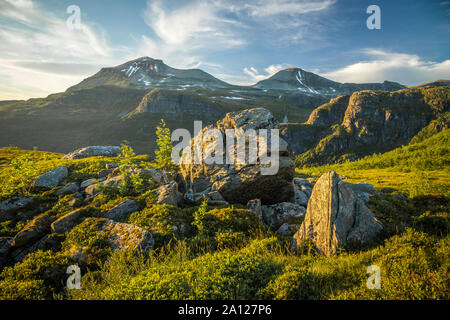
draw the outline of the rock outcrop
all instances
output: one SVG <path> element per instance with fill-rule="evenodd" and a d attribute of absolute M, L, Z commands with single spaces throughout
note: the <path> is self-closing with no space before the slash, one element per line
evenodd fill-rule
<path fill-rule="evenodd" d="M 56 187 L 60 185 L 68 176 L 68 170 L 67 166 L 63 165 L 41 175 L 32 182 L 32 186 L 36 188 L 42 188 L 51 189 Z"/>
<path fill-rule="evenodd" d="M 331 171 L 322 175 L 315 185 L 309 202 L 304 220 L 299 230 L 294 236 L 294 247 L 300 245 L 304 239 L 310 239 L 319 252 L 328 256 L 335 254 L 342 248 L 346 248 L 353 244 L 366 244 L 373 240 L 382 229 L 381 223 L 376 219 L 374 215 L 366 206 L 363 201 L 359 199 L 348 185 L 342 181 L 337 173 Z"/>
<path fill-rule="evenodd" d="M 114 221 L 119 222 L 123 221 L 129 217 L 131 213 L 138 211 L 139 211 L 139 207 L 135 200 L 127 200 L 123 202 L 122 202 L 107 212 L 105 215 L 106 218 Z"/>
<path fill-rule="evenodd" d="M 100 156 L 107 157 L 117 157 L 121 152 L 121 148 L 118 146 L 89 146 L 87 147 L 81 148 L 74 151 L 68 154 L 67 154 L 62 158 L 69 159 L 80 159 L 90 157 Z"/>
<path fill-rule="evenodd" d="M 203 161 L 197 164 L 187 158 L 195 159 L 193 155 L 186 152 L 182 156 L 181 171 L 188 186 L 194 194 L 205 194 L 211 191 L 218 191 L 227 202 L 244 204 L 253 199 L 261 199 L 263 204 L 271 204 L 294 200 L 294 187 L 292 181 L 294 170 L 293 163 L 289 157 L 287 144 L 283 139 L 279 138 L 278 170 L 275 174 L 269 175 L 261 174 L 261 169 L 268 166 L 261 162 L 261 154 L 247 143 L 245 147 L 245 152 L 248 158 L 249 151 L 257 153 L 257 160 L 252 165 L 247 160 L 245 164 L 240 164 L 236 161 L 232 164 L 227 164 L 226 130 L 230 130 L 240 139 L 245 139 L 244 134 L 245 130 L 254 130 L 267 129 L 268 133 L 267 140 L 260 136 L 256 138 L 260 147 L 265 144 L 270 152 L 270 129 L 278 129 L 279 123 L 268 110 L 261 108 L 255 108 L 229 113 L 214 125 L 203 129 L 199 135 L 191 140 L 192 151 L 197 147 L 207 155 L 214 155 L 214 159 L 222 159 L 223 164 L 215 163 L 210 164 Z M 221 133 L 213 138 L 206 134 L 208 129 L 215 129 L 215 133 Z M 236 160 L 236 146 L 228 148 L 228 155 L 232 154 Z M 203 139 L 199 143 L 201 135 Z"/>

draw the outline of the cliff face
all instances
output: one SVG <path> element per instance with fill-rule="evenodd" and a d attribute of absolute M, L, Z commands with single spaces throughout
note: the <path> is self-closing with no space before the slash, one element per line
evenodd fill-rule
<path fill-rule="evenodd" d="M 180 92 L 155 89 L 144 96 L 134 113 L 147 113 L 174 114 L 188 113 L 189 114 L 197 114 L 206 113 L 213 117 L 218 117 L 223 116 L 223 112 L 218 109 L 217 108 L 214 103 L 207 99 L 203 99 L 199 96 L 196 96 Z"/>
<path fill-rule="evenodd" d="M 429 86 L 422 88 L 403 89 L 393 92 L 360 91 L 354 93 L 350 96 L 341 96 L 315 109 L 311 114 L 307 122 L 301 126 L 287 126 L 283 132 L 294 153 L 299 154 L 298 161 L 300 165 L 307 164 L 312 161 L 325 162 L 338 160 L 344 158 L 357 158 L 375 152 L 383 152 L 407 143 L 434 119 L 449 111 L 450 101 L 450 86 L 437 87 Z"/>

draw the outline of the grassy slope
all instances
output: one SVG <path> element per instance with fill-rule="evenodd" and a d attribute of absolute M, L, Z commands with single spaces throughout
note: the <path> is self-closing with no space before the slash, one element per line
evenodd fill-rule
<path fill-rule="evenodd" d="M 193 215 L 199 208 L 177 208 L 153 205 L 147 193 L 136 198 L 147 203 L 144 209 L 131 215 L 128 222 L 151 230 L 157 242 L 157 249 L 148 258 L 132 252 L 117 253 L 99 266 L 89 264 L 90 272 L 83 266 L 82 289 L 66 293 L 73 299 L 176 299 L 180 298 L 223 299 L 348 299 L 446 299 L 450 297 L 448 286 L 449 207 L 448 196 L 448 132 L 445 131 L 422 142 L 381 155 L 375 155 L 356 162 L 297 170 L 298 175 L 317 175 L 328 170 L 335 170 L 340 174 L 351 176 L 351 182 L 367 181 L 375 184 L 377 188 L 388 187 L 403 191 L 411 197 L 397 197 L 395 193 L 372 197 L 368 205 L 384 224 L 385 230 L 380 239 L 371 246 L 328 258 L 315 255 L 307 245 L 296 253 L 289 252 L 290 238 L 277 237 L 240 208 L 207 208 L 202 221 L 205 231 L 201 232 L 193 225 Z M 0 277 L 0 298 L 49 298 L 62 290 L 60 278 L 65 279 L 65 269 L 71 262 L 63 251 L 57 253 L 38 251 L 16 265 L 4 269 Z M 93 158 L 81 160 L 62 160 L 58 154 L 22 150 L 14 148 L 2 148 L 0 152 L 0 179 L 2 186 L 9 185 L 10 161 L 20 155 L 35 159 L 32 177 L 54 166 L 69 164 L 72 180 L 79 181 L 94 174 L 108 162 L 118 160 L 107 158 Z M 370 290 L 366 288 L 367 267 L 373 264 L 380 266 L 382 274 L 382 290 Z M 124 197 L 100 195 L 88 205 L 101 211 L 106 210 L 121 201 Z M 81 225 L 63 236 L 63 246 L 75 245 L 87 235 L 86 227 Z M 182 221 L 190 226 L 188 234 L 182 236 L 169 227 Z M 62 211 L 64 199 L 60 199 L 49 211 Z M 148 159 L 140 158 L 135 163 L 149 164 Z M 432 188 L 423 190 L 425 180 Z M 417 185 L 416 190 L 408 187 L 413 182 Z M 424 180 L 416 180 L 421 175 Z"/>
<path fill-rule="evenodd" d="M 296 173 L 318 177 L 323 173 L 332 170 L 337 172 L 342 175 L 349 177 L 349 182 L 356 182 L 365 181 L 373 184 L 377 189 L 386 188 L 393 188 L 412 196 L 427 194 L 441 194 L 449 196 L 450 174 L 450 130 L 445 130 L 417 143 L 402 147 L 383 154 L 375 154 L 353 162 L 348 161 L 342 164 L 337 164 L 314 167 L 297 168 Z"/>

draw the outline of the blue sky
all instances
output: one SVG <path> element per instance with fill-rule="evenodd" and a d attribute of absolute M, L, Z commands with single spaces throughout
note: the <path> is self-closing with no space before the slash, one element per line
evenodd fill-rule
<path fill-rule="evenodd" d="M 0 99 L 40 97 L 59 92 L 93 74 L 103 66 L 114 66 L 141 56 L 148 56 L 161 59 L 170 66 L 181 68 L 200 68 L 225 81 L 236 84 L 252 84 L 286 67 L 296 66 L 340 82 L 378 82 L 389 80 L 411 85 L 450 77 L 450 1 L 361 0 L 264 0 L 238 1 L 234 0 L 186 1 L 135 0 L 131 1 L 95 0 L 0 0 Z M 366 27 L 367 7 L 375 4 L 381 8 L 381 30 L 370 30 Z M 66 11 L 69 5 L 77 5 L 81 12 L 81 29 L 70 30 L 65 23 L 69 15 Z"/>

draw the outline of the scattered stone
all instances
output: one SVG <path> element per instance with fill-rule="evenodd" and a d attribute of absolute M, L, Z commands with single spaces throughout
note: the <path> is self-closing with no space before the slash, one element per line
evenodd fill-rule
<path fill-rule="evenodd" d="M 135 200 L 126 200 L 113 208 L 105 214 L 105 218 L 115 221 L 120 222 L 126 220 L 130 215 L 132 213 L 141 210 Z"/>
<path fill-rule="evenodd" d="M 118 146 L 90 146 L 79 149 L 78 149 L 66 155 L 62 158 L 67 159 L 80 159 L 90 157 L 100 156 L 107 157 L 117 157 L 121 152 L 121 148 Z"/>
<path fill-rule="evenodd" d="M 61 217 L 55 221 L 51 224 L 51 229 L 53 233 L 59 233 L 63 234 L 69 231 L 74 228 L 74 227 L 80 223 L 84 213 L 85 213 L 85 210 L 81 209 L 80 209 L 73 211 Z"/>
<path fill-rule="evenodd" d="M 167 204 L 171 205 L 176 206 L 180 203 L 182 199 L 182 195 L 178 192 L 177 184 L 174 180 L 172 183 L 158 187 L 156 190 L 156 192 L 158 196 L 157 204 Z"/>
<path fill-rule="evenodd" d="M 374 239 L 377 234 L 382 230 L 382 225 L 375 217 L 373 213 L 365 206 L 364 202 L 359 199 L 348 185 L 340 179 L 339 175 L 332 171 L 322 175 L 315 185 L 308 206 L 305 218 L 299 230 L 294 236 L 294 247 L 299 246 L 303 239 L 310 239 L 320 253 L 329 256 L 337 253 L 340 248 L 345 248 L 351 244 L 356 243 L 367 243 Z"/>
<path fill-rule="evenodd" d="M 295 189 L 295 203 L 304 207 L 306 207 L 308 203 L 309 197 L 307 194 L 305 194 L 296 184 Z"/>
<path fill-rule="evenodd" d="M 260 199 L 252 199 L 254 200 L 250 200 L 247 204 L 247 208 L 251 211 L 249 212 L 253 214 L 256 216 L 261 220 L 259 221 L 263 221 L 262 211 L 261 207 L 261 203 Z"/>
<path fill-rule="evenodd" d="M 106 165 L 106 169 L 111 170 L 109 169 L 114 169 L 119 167 L 119 165 L 115 163 L 107 163 Z"/>
<path fill-rule="evenodd" d="M 308 179 L 298 178 L 294 178 L 293 180 L 294 184 L 298 186 L 299 187 L 305 186 L 310 188 L 314 187 L 313 186 Z"/>
<path fill-rule="evenodd" d="M 99 193 L 99 186 L 119 187 L 119 185 L 125 182 L 125 177 L 123 176 L 115 176 L 107 179 L 99 183 L 89 185 L 84 191 L 85 192 L 87 196 L 94 196 Z"/>
<path fill-rule="evenodd" d="M 304 207 L 294 203 L 285 202 L 267 206 L 265 205 L 261 206 L 262 212 L 262 216 L 265 223 L 273 230 L 277 230 L 282 224 L 287 223 L 292 224 L 298 222 L 297 220 L 305 215 L 306 210 Z"/>
<path fill-rule="evenodd" d="M 20 231 L 16 235 L 13 240 L 12 245 L 14 247 L 21 247 L 30 243 L 37 240 L 50 231 L 50 226 L 52 222 L 52 218 L 46 213 L 43 213 L 35 218 L 29 223 Z"/>
<path fill-rule="evenodd" d="M 11 248 L 11 246 L 13 239 L 12 237 L 0 237 L 0 267 L 4 265 L 5 264 L 7 260 L 8 254 Z"/>
<path fill-rule="evenodd" d="M 107 170 L 102 170 L 98 172 L 98 178 L 105 178 L 105 179 L 110 175 L 112 175 L 113 169 L 105 169 Z"/>
<path fill-rule="evenodd" d="M 32 197 L 16 197 L 0 202 L 0 222 L 2 222 L 10 220 L 14 218 L 14 214 L 17 210 L 25 208 L 31 205 L 35 202 L 36 198 Z"/>
<path fill-rule="evenodd" d="M 67 166 L 63 165 L 41 175 L 32 182 L 32 186 L 37 188 L 41 188 L 52 189 L 56 187 L 62 183 L 68 176 L 68 170 Z"/>
<path fill-rule="evenodd" d="M 14 262 L 18 262 L 23 260 L 27 255 L 34 252 L 38 250 L 46 251 L 51 250 L 55 252 L 61 250 L 61 242 L 53 237 L 52 235 L 48 234 L 43 237 L 39 240 L 31 245 L 32 246 L 18 248 L 11 252 L 11 257 L 13 258 Z"/>
<path fill-rule="evenodd" d="M 349 183 L 345 182 L 345 184 L 351 188 L 353 192 L 362 192 L 372 194 L 377 192 L 377 191 L 373 185 L 365 182 L 360 182 L 356 184 Z"/>
<path fill-rule="evenodd" d="M 287 144 L 281 137 L 280 140 L 278 171 L 274 174 L 261 174 L 261 169 L 268 166 L 261 164 L 261 154 L 258 154 L 257 164 L 225 164 L 216 163 L 210 164 L 203 162 L 199 164 L 194 163 L 188 159 L 190 153 L 184 152 L 181 166 L 181 171 L 185 180 L 194 193 L 200 193 L 218 190 L 227 202 L 245 204 L 250 200 L 258 198 L 265 204 L 271 204 L 286 201 L 294 201 L 294 190 L 292 182 L 294 171 L 294 166 L 289 154 Z M 213 126 L 206 127 L 195 137 L 191 141 L 191 145 L 200 147 L 207 155 L 222 149 L 222 154 L 215 154 L 216 159 L 220 157 L 226 160 L 226 153 L 222 148 L 226 143 L 226 130 L 231 129 L 240 140 L 246 130 L 251 129 L 256 130 L 267 129 L 267 139 L 257 136 L 259 146 L 267 146 L 270 151 L 271 129 L 279 129 L 279 123 L 268 110 L 261 108 L 255 108 L 229 113 Z M 207 129 L 216 129 L 222 134 L 222 139 L 205 139 L 206 134 L 212 132 Z M 249 153 L 248 143 L 245 152 Z M 199 142 L 201 135 L 203 139 Z M 233 151 L 237 150 L 236 145 Z"/>
<path fill-rule="evenodd" d="M 81 183 L 80 186 L 81 189 L 85 189 L 90 186 L 98 183 L 105 180 L 105 178 L 98 179 L 92 178 L 87 180 L 86 180 Z"/>
<path fill-rule="evenodd" d="M 71 183 L 55 191 L 54 194 L 58 196 L 63 195 L 72 194 L 78 192 L 80 188 L 79 188 L 78 184 L 74 183 Z"/>
<path fill-rule="evenodd" d="M 282 236 L 292 236 L 298 229 L 298 225 L 286 223 L 284 223 L 277 229 L 276 233 Z"/>

